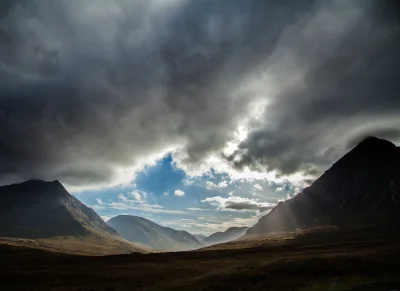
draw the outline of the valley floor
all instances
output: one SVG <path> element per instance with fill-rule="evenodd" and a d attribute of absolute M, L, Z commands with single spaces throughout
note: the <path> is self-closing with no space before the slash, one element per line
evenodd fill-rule
<path fill-rule="evenodd" d="M 352 290 L 379 291 L 400 290 L 400 237 L 395 233 L 383 230 L 374 233 L 367 229 L 347 230 L 325 229 L 299 233 L 247 239 L 211 247 L 205 250 L 175 253 L 141 254 L 102 256 L 78 256 L 43 251 L 9 245 L 0 245 L 0 290 L 226 290 L 322 290 Z"/>

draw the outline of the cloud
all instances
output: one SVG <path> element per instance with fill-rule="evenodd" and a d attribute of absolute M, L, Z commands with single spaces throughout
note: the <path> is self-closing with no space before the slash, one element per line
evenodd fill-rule
<path fill-rule="evenodd" d="M 99 216 L 106 222 L 112 218 L 109 216 Z"/>
<path fill-rule="evenodd" d="M 164 196 L 169 196 L 169 193 L 168 192 L 164 192 L 163 195 Z"/>
<path fill-rule="evenodd" d="M 100 205 L 104 204 L 104 201 L 103 203 L 102 198 L 96 198 L 97 203 Z"/>
<path fill-rule="evenodd" d="M 229 183 L 225 180 L 223 180 L 216 184 L 211 181 L 206 181 L 206 188 L 209 190 L 221 190 L 225 188 L 227 188 L 228 184 Z"/>
<path fill-rule="evenodd" d="M 254 199 L 240 197 L 236 196 L 232 196 L 225 198 L 219 196 L 214 197 L 207 197 L 200 202 L 208 203 L 212 205 L 217 207 L 218 210 L 225 210 L 236 211 L 247 210 L 263 212 L 271 209 L 277 204 L 265 202 L 260 202 Z"/>
<path fill-rule="evenodd" d="M 137 190 L 130 192 L 129 194 L 133 197 L 138 201 L 142 201 L 142 195 L 138 192 L 140 191 L 135 191 Z"/>
<path fill-rule="evenodd" d="M 39 1 L 7 1 L 0 16 L 0 105 L 0 159 L 0 185 L 34 178 L 50 180 L 59 179 L 70 189 L 103 187 L 127 183 L 133 180 L 136 172 L 172 151 L 175 164 L 190 175 L 206 173 L 211 167 L 228 172 L 232 176 L 263 180 L 271 172 L 288 175 L 299 172 L 315 176 L 346 151 L 346 146 L 362 134 L 379 133 L 400 142 L 400 136 L 393 129 L 400 128 L 399 109 L 399 43 L 398 20 L 393 16 L 395 8 L 384 8 L 380 1 L 182 1 L 149 0 L 144 2 L 116 0 L 58 1 L 43 0 Z"/>
<path fill-rule="evenodd" d="M 142 200 L 137 200 L 134 196 L 132 200 L 127 196 L 121 193 L 117 196 L 118 201 L 103 202 L 99 205 L 91 205 L 91 207 L 96 210 L 107 211 L 119 210 L 117 211 L 126 210 L 134 210 L 142 212 L 156 213 L 171 214 L 185 214 L 188 212 L 181 210 L 172 209 L 168 209 L 158 204 L 151 204 L 146 202 Z"/>
<path fill-rule="evenodd" d="M 123 194 L 121 193 L 118 195 L 118 199 L 123 202 L 128 202 L 129 199 Z"/>
<path fill-rule="evenodd" d="M 300 21 L 281 35 L 274 52 L 267 61 L 270 65 L 265 71 L 265 77 L 260 79 L 260 85 L 274 83 L 274 97 L 270 99 L 261 118 L 255 122 L 246 140 L 240 143 L 237 150 L 226 158 L 239 168 L 248 167 L 260 170 L 276 170 L 284 175 L 300 171 L 317 175 L 349 149 L 345 146 L 370 134 L 400 142 L 400 133 L 397 129 L 400 125 L 400 119 L 397 113 L 400 109 L 400 100 L 398 96 L 400 89 L 399 83 L 395 81 L 400 72 L 399 66 L 393 65 L 392 61 L 399 62 L 399 38 L 398 23 L 384 22 L 380 19 L 372 17 L 372 3 L 379 6 L 378 2 L 348 2 L 332 1 L 316 10 L 306 21 Z M 316 47 L 315 43 L 323 44 Z"/>
<path fill-rule="evenodd" d="M 193 211 L 205 211 L 209 210 L 209 209 L 194 207 L 191 207 L 187 208 L 188 210 Z"/>
<path fill-rule="evenodd" d="M 259 191 L 263 191 L 263 189 L 261 185 L 260 184 L 256 184 L 252 187 L 255 187 L 253 188 Z"/>
<path fill-rule="evenodd" d="M 175 190 L 174 193 L 174 195 L 177 196 L 181 197 L 185 195 L 185 192 L 181 190 L 177 189 L 179 190 Z"/>

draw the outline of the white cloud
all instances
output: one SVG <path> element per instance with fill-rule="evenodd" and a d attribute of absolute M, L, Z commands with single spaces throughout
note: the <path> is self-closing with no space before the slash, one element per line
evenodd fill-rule
<path fill-rule="evenodd" d="M 193 185 L 195 181 L 194 180 L 189 178 L 185 178 L 183 181 L 184 185 L 188 185 L 186 186 L 190 185 Z"/>
<path fill-rule="evenodd" d="M 214 197 L 208 197 L 200 201 L 202 202 L 210 204 L 217 207 L 218 210 L 241 211 L 249 211 L 247 210 L 263 212 L 272 208 L 277 204 L 265 202 L 260 202 L 256 199 L 252 199 L 235 196 L 231 196 L 226 198 L 219 196 Z"/>
<path fill-rule="evenodd" d="M 104 221 L 106 222 L 112 218 L 109 216 L 100 216 L 103 220 Z"/>
<path fill-rule="evenodd" d="M 259 184 L 255 184 L 254 187 L 254 189 L 261 191 L 263 191 L 263 189 L 261 185 Z"/>
<path fill-rule="evenodd" d="M 140 191 L 135 191 L 137 190 L 130 192 L 130 195 L 136 199 L 138 201 L 142 201 L 142 195 L 138 192 Z"/>
<path fill-rule="evenodd" d="M 189 209 L 187 210 L 194 211 L 206 211 L 210 209 L 200 208 L 194 207 L 190 207 L 186 209 Z"/>
<path fill-rule="evenodd" d="M 177 196 L 179 196 L 180 197 L 185 195 L 185 192 L 181 190 L 178 189 L 174 191 L 174 195 Z"/>
<path fill-rule="evenodd" d="M 96 198 L 97 203 L 100 205 L 104 203 L 101 198 Z"/>
<path fill-rule="evenodd" d="M 208 190 L 212 190 L 217 189 L 215 190 L 220 190 L 227 187 L 228 186 L 228 182 L 226 180 L 222 180 L 224 181 L 221 181 L 217 184 L 216 184 L 211 181 L 206 181 L 206 187 Z"/>
<path fill-rule="evenodd" d="M 90 207 L 98 211 L 99 210 L 103 210 L 107 209 L 107 206 L 103 205 L 87 205 Z"/>
<path fill-rule="evenodd" d="M 137 192 L 133 191 L 134 194 L 130 193 L 128 197 L 121 192 L 117 197 L 117 201 L 113 201 L 105 202 L 101 200 L 102 204 L 93 205 L 89 206 L 95 209 L 104 211 L 107 210 L 136 210 L 142 212 L 158 213 L 173 214 L 187 214 L 187 212 L 183 210 L 167 209 L 162 206 L 158 204 L 150 204 L 143 200 L 146 196 L 146 192 Z M 141 200 L 136 199 L 140 196 Z M 131 200 L 129 197 L 132 197 Z"/>
<path fill-rule="evenodd" d="M 128 198 L 122 193 L 121 192 L 118 196 L 118 199 L 123 202 L 127 202 L 128 200 Z"/>
<path fill-rule="evenodd" d="M 122 202 L 112 202 L 109 204 L 107 204 L 108 209 L 121 210 L 135 210 L 143 212 L 159 213 L 172 214 L 186 214 L 186 211 L 180 210 L 169 209 L 165 209 L 163 206 L 156 204 L 149 204 L 133 200 L 131 200 L 126 203 Z"/>
<path fill-rule="evenodd" d="M 163 195 L 165 196 L 169 196 L 169 193 L 168 192 L 164 192 Z"/>

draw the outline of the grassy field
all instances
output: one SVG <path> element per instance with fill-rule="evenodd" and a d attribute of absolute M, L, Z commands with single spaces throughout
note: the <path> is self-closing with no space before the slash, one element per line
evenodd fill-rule
<path fill-rule="evenodd" d="M 347 230 L 332 228 L 327 228 L 310 231 L 246 239 L 197 251 L 170 253 L 141 254 L 102 256 L 79 256 L 48 252 L 9 245 L 0 245 L 0 290 L 181 290 L 338 290 L 381 291 L 400 290 L 400 237 L 395 233 L 382 229 L 376 231 L 368 228 Z"/>
<path fill-rule="evenodd" d="M 61 253 L 66 254 L 74 254 L 88 256 L 102 256 L 116 254 L 127 254 L 135 252 L 149 253 L 149 248 L 145 246 L 131 243 L 121 238 L 117 238 L 105 236 L 70 237 L 65 237 L 43 238 L 38 239 L 16 238 L 0 238 L 0 245 L 16 246 Z"/>

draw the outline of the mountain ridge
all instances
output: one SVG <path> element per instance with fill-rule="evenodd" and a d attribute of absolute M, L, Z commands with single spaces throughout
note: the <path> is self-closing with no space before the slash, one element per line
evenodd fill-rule
<path fill-rule="evenodd" d="M 248 227 L 230 227 L 224 231 L 214 233 L 202 240 L 207 245 L 211 245 L 228 242 L 236 239 L 240 237 L 245 234 L 245 232 L 250 228 Z"/>
<path fill-rule="evenodd" d="M 63 236 L 67 235 L 78 236 L 88 235 L 95 232 L 99 232 L 107 235 L 116 236 L 117 232 L 108 226 L 97 214 L 94 210 L 86 206 L 67 191 L 60 182 L 56 180 L 50 182 L 38 180 L 31 180 L 24 182 L 0 187 L 0 236 L 18 237 L 37 238 L 42 237 Z"/>
<path fill-rule="evenodd" d="M 376 209 L 387 209 L 387 214 L 378 214 L 375 221 L 382 220 L 389 221 L 394 219 L 394 223 L 398 223 L 398 217 L 395 210 L 400 208 L 400 149 L 391 142 L 373 137 L 368 137 L 361 142 L 336 162 L 311 185 L 303 190 L 293 198 L 279 203 L 266 215 L 261 218 L 254 226 L 247 231 L 245 235 L 262 234 L 285 231 L 293 231 L 299 228 L 306 228 L 314 225 L 329 224 L 340 224 L 351 223 L 374 223 L 374 213 L 377 213 Z"/>
<path fill-rule="evenodd" d="M 106 224 L 95 211 L 85 205 L 67 191 L 59 181 L 30 180 L 25 182 L 3 186 L 0 187 L 0 235 L 2 243 L 40 248 L 56 251 L 87 254 L 91 255 L 125 253 L 130 252 L 146 252 L 146 250 L 125 240 L 113 229 Z"/>
<path fill-rule="evenodd" d="M 107 224 L 112 227 L 124 238 L 129 241 L 145 245 L 158 250 L 173 251 L 192 250 L 204 246 L 195 237 L 188 232 L 167 227 L 162 226 L 152 221 L 139 216 L 127 215 L 119 215 L 107 221 Z"/>

